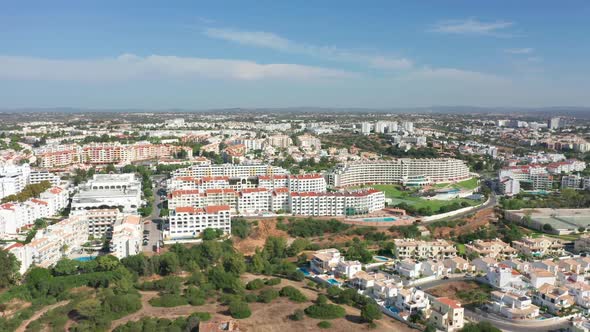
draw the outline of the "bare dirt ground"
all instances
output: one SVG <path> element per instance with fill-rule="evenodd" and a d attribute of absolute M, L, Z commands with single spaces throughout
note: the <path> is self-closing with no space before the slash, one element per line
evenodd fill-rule
<path fill-rule="evenodd" d="M 466 234 L 476 230 L 481 227 L 487 225 L 496 219 L 494 208 L 490 207 L 491 208 L 483 209 L 477 212 L 471 217 L 463 219 L 466 221 L 465 225 L 452 228 L 446 227 L 439 227 L 434 230 L 432 236 L 436 238 L 446 238 L 450 237 L 450 232 L 453 231 L 455 236 L 462 234 Z"/>
<path fill-rule="evenodd" d="M 6 307 L 2 314 L 0 314 L 0 318 L 1 317 L 9 319 L 17 312 L 21 310 L 25 309 L 31 306 L 31 303 L 20 299 L 15 298 L 5 303 Z"/>
<path fill-rule="evenodd" d="M 321 321 L 307 317 L 301 321 L 292 321 L 287 317 L 297 309 L 306 309 L 317 296 L 319 291 L 305 287 L 304 282 L 297 282 L 283 279 L 280 285 L 276 286 L 275 290 L 290 284 L 298 289 L 311 300 L 305 303 L 294 303 L 285 298 L 278 298 L 270 304 L 258 303 L 249 303 L 253 316 L 238 321 L 239 326 L 242 331 L 279 332 L 293 332 L 318 330 L 317 323 Z M 151 298 L 158 296 L 157 292 L 140 292 L 142 296 L 142 310 L 115 321 L 111 324 L 111 329 L 130 321 L 136 321 L 144 317 L 156 317 L 170 319 L 187 316 L 195 312 L 208 312 L 212 314 L 212 319 L 229 319 L 227 307 L 214 302 L 208 303 L 202 306 L 181 306 L 170 308 L 153 307 L 148 303 Z M 332 328 L 328 331 L 367 331 L 367 325 L 360 323 L 360 310 L 344 305 L 347 315 L 342 319 L 331 320 Z M 403 332 L 416 331 L 388 317 L 385 316 L 377 322 L 378 327 L 372 331 L 399 331 Z M 246 273 L 242 278 L 243 282 L 262 277 Z"/>
<path fill-rule="evenodd" d="M 22 322 L 20 326 L 16 329 L 16 332 L 23 332 L 25 331 L 27 326 L 32 322 L 40 318 L 45 313 L 58 307 L 66 305 L 70 301 L 62 301 L 46 307 L 36 312 L 28 319 Z"/>
<path fill-rule="evenodd" d="M 237 237 L 233 237 L 234 241 L 234 246 L 237 250 L 246 255 L 250 255 L 254 254 L 256 248 L 263 247 L 266 240 L 269 236 L 282 237 L 289 239 L 289 235 L 285 232 L 277 229 L 276 226 L 277 221 L 274 219 L 262 219 L 258 221 L 258 226 L 253 226 L 253 230 L 249 237 L 245 239 L 241 239 Z"/>
<path fill-rule="evenodd" d="M 457 296 L 458 291 L 466 291 L 478 289 L 480 288 L 480 285 L 473 281 L 456 281 L 448 283 L 430 289 L 429 288 L 427 292 L 437 297 L 447 297 L 455 300 L 462 301 Z"/>

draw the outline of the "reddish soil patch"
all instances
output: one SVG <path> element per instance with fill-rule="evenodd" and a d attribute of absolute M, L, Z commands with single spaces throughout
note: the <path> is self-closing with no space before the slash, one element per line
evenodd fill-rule
<path fill-rule="evenodd" d="M 453 231 L 454 235 L 457 236 L 461 234 L 465 234 L 470 233 L 488 224 L 497 220 L 493 206 L 476 212 L 473 216 L 468 218 L 463 218 L 467 222 L 463 225 L 452 228 L 448 227 L 438 227 L 433 231 L 432 236 L 435 238 L 446 238 L 450 237 L 450 232 Z"/>
<path fill-rule="evenodd" d="M 437 297 L 447 297 L 458 301 L 462 301 L 457 295 L 458 292 L 463 291 L 475 290 L 480 288 L 480 285 L 475 282 L 471 281 L 454 281 L 456 282 L 451 282 L 432 288 L 428 289 L 428 293 L 429 293 Z"/>
<path fill-rule="evenodd" d="M 254 226 L 252 232 L 249 237 L 245 239 L 241 239 L 237 237 L 233 237 L 234 241 L 234 247 L 240 252 L 246 255 L 251 255 L 255 253 L 256 248 L 263 247 L 265 243 L 267 238 L 271 236 L 276 237 L 282 237 L 289 238 L 289 235 L 284 231 L 278 230 L 276 227 L 277 219 L 262 219 L 258 221 L 258 226 Z"/>

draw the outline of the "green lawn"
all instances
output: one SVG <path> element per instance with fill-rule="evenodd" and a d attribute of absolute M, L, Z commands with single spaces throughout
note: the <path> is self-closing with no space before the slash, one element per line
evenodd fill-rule
<path fill-rule="evenodd" d="M 475 178 L 473 178 L 456 183 L 452 184 L 437 184 L 433 186 L 436 188 L 444 188 L 449 187 L 463 189 L 472 190 L 478 187 L 478 179 L 474 177 Z"/>
<path fill-rule="evenodd" d="M 415 208 L 419 209 L 423 207 L 429 207 L 436 212 L 440 207 L 444 206 L 449 205 L 455 202 L 466 202 L 470 204 L 470 206 L 477 205 L 479 202 L 472 200 L 460 198 L 449 200 L 428 200 L 418 197 L 414 197 L 410 195 L 414 192 L 412 191 L 403 191 L 400 185 L 373 185 L 369 187 L 371 187 L 384 192 L 386 197 L 392 200 L 394 205 L 404 202 L 415 207 Z"/>

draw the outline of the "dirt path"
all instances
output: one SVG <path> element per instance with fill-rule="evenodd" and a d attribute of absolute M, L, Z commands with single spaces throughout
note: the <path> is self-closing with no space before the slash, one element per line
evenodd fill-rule
<path fill-rule="evenodd" d="M 62 301 L 46 307 L 42 309 L 33 314 L 30 318 L 21 323 L 21 325 L 17 328 L 15 332 L 25 332 L 27 326 L 32 322 L 38 319 L 44 314 L 49 311 L 55 309 L 55 308 L 63 306 L 69 303 L 69 301 Z"/>

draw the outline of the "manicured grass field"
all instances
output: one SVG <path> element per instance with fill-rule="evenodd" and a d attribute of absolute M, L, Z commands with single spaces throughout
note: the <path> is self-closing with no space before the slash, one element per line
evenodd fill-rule
<path fill-rule="evenodd" d="M 455 202 L 467 202 L 472 206 L 479 203 L 476 201 L 461 198 L 449 200 L 427 200 L 419 197 L 415 197 L 411 196 L 412 192 L 410 191 L 403 191 L 401 187 L 397 185 L 373 185 L 370 187 L 384 192 L 386 197 L 392 199 L 394 205 L 404 202 L 415 207 L 415 208 L 419 209 L 423 207 L 429 207 L 436 212 L 440 207 L 449 205 Z"/>
<path fill-rule="evenodd" d="M 467 180 L 466 180 L 453 184 L 437 184 L 433 187 L 438 188 L 444 188 L 448 187 L 461 189 L 472 190 L 478 187 L 478 179 L 476 178 L 472 178 Z"/>

